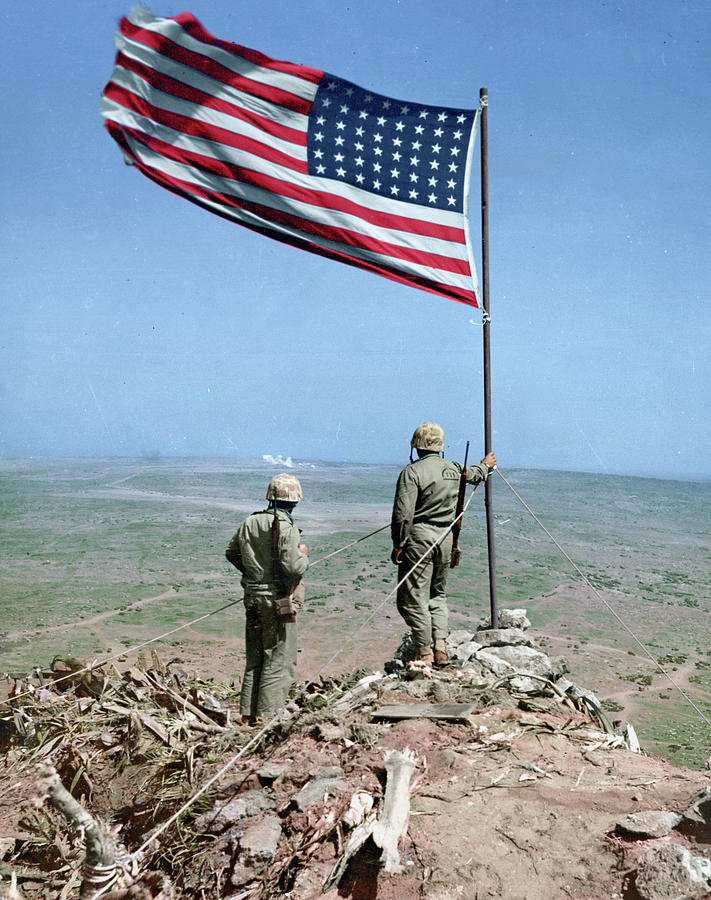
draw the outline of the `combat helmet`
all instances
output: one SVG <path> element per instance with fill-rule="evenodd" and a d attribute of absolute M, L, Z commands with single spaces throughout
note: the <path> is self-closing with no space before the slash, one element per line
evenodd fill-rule
<path fill-rule="evenodd" d="M 294 502 L 298 502 L 303 499 L 303 493 L 301 485 L 297 477 L 287 473 L 281 473 L 274 476 L 267 487 L 266 500 L 275 500 L 275 491 L 277 501 Z"/>
<path fill-rule="evenodd" d="M 410 444 L 411 448 L 422 450 L 427 450 L 437 452 L 444 452 L 444 430 L 437 423 L 426 422 L 418 426 L 414 432 Z"/>

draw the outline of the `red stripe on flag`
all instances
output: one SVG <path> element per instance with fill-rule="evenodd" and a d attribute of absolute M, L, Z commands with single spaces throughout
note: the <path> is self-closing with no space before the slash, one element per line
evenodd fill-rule
<path fill-rule="evenodd" d="M 134 45 L 118 55 L 116 80 L 134 79 L 127 88 L 111 81 L 103 94 L 110 100 L 103 111 L 107 129 L 143 174 L 162 187 L 226 219 L 282 242 L 478 308 L 473 286 L 467 287 L 473 274 L 461 197 L 431 196 L 432 208 L 391 198 L 375 182 L 372 190 L 308 173 L 306 120 L 301 128 L 295 114 L 309 117 L 315 92 L 324 74 L 321 70 L 279 61 L 234 43 L 217 40 L 188 12 L 169 20 L 138 17 L 145 27 L 123 18 L 120 29 Z M 373 98 L 364 90 L 352 85 L 355 108 Z M 450 126 L 445 136 L 454 155 L 459 137 Z M 444 110 L 444 115 L 463 112 L 462 121 L 475 124 L 474 111 Z M 335 77 L 330 89 L 352 96 Z M 164 109 L 158 104 L 177 105 L 180 112 Z M 160 166 L 176 170 L 176 175 L 161 173 Z M 254 199 L 242 199 L 231 192 L 239 191 Z M 114 116 L 132 126 L 127 128 L 112 120 Z M 152 134 L 165 128 L 162 140 Z"/>
<path fill-rule="evenodd" d="M 280 124 L 269 118 L 253 112 L 247 112 L 241 107 L 159 72 L 119 51 L 115 64 L 131 71 L 156 88 L 177 98 L 204 106 L 257 126 L 274 137 L 304 146 L 308 143 L 306 132 Z"/>
<path fill-rule="evenodd" d="M 332 211 L 347 213 L 379 228 L 396 230 L 466 245 L 464 229 L 440 225 L 427 221 L 377 211 L 331 193 L 308 188 L 241 166 L 190 150 L 182 149 L 136 129 L 125 127 L 124 131 L 162 156 L 183 163 L 196 166 L 210 173 L 244 182 L 294 200 Z"/>
<path fill-rule="evenodd" d="M 238 55 L 259 66 L 299 77 L 318 85 L 324 73 L 322 70 L 273 59 L 261 53 L 231 42 L 224 41 L 213 37 L 190 13 L 182 13 L 172 18 L 181 25 L 186 33 L 199 40 Z"/>
<path fill-rule="evenodd" d="M 121 30 L 124 35 L 147 46 L 168 57 L 208 75 L 216 80 L 286 108 L 308 115 L 311 107 L 311 102 L 290 92 L 255 81 L 221 65 L 210 58 L 186 49 L 162 35 L 133 24 L 125 16 L 120 23 Z"/>
<path fill-rule="evenodd" d="M 126 108 L 184 134 L 223 144 L 250 153 L 274 163 L 305 174 L 309 173 L 306 161 L 296 159 L 290 155 L 274 149 L 270 145 L 187 116 L 171 112 L 155 106 L 111 81 L 104 91 L 105 96 Z"/>
<path fill-rule="evenodd" d="M 232 217 L 215 209 L 210 205 L 202 204 L 201 200 L 221 203 L 226 208 L 236 208 L 251 212 L 266 221 L 293 227 L 303 232 L 386 255 L 402 258 L 423 266 L 430 266 L 470 277 L 468 262 L 432 254 L 412 252 L 405 248 L 365 238 L 361 235 L 329 227 L 227 194 L 211 191 L 156 170 L 142 161 L 136 155 L 115 123 L 107 122 L 107 127 L 113 137 L 133 160 L 143 173 L 162 186 L 234 222 Z M 431 284 L 433 293 L 446 293 L 439 289 L 442 284 L 420 276 L 401 273 L 395 280 L 421 285 Z M 446 295 L 477 306 L 473 293 L 448 285 Z M 353 260 L 353 264 L 376 271 L 381 271 L 381 264 L 351 256 L 343 252 L 343 259 Z M 339 251 L 329 251 L 305 240 L 302 247 L 314 252 L 325 251 L 323 255 L 341 255 Z M 299 239 L 283 237 L 286 243 L 296 243 Z M 396 271 L 382 263 L 383 271 L 392 272 Z M 280 234 L 267 228 L 269 235 Z M 465 296 L 471 296 L 474 300 L 465 300 Z"/>

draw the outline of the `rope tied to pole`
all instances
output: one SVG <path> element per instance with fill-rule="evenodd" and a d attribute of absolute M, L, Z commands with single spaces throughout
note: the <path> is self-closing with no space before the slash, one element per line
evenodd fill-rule
<path fill-rule="evenodd" d="M 580 568 L 536 515 L 530 507 L 517 492 L 497 467 L 496 471 L 504 482 L 536 522 L 542 529 L 591 590 L 657 668 L 669 681 L 682 697 L 696 712 L 705 723 L 711 726 L 711 721 L 695 702 L 674 679 L 671 675 L 637 636 L 607 600 L 599 592 Z"/>
<path fill-rule="evenodd" d="M 12 695 L 5 700 L 0 700 L 0 703 L 8 703 L 36 693 L 40 690 L 50 688 L 83 674 L 89 673 L 109 663 L 142 649 L 147 646 L 204 620 L 242 602 L 242 597 L 220 607 L 138 644 L 132 647 L 126 648 L 111 656 L 99 660 L 95 660 L 83 667 L 52 680 L 40 684 L 39 688 L 32 685 L 24 691 Z M 390 526 L 387 524 L 355 540 L 311 563 L 309 569 L 344 551 L 349 548 L 374 536 Z M 123 610 L 116 610 L 116 615 Z"/>

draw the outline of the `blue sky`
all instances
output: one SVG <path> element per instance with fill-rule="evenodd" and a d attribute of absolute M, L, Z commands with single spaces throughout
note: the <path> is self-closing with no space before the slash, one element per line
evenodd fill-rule
<path fill-rule="evenodd" d="M 419 422 L 433 419 L 446 427 L 448 455 L 459 458 L 466 439 L 482 449 L 481 329 L 477 310 L 284 246 L 219 219 L 162 190 L 124 163 L 99 120 L 98 97 L 113 68 L 113 30 L 131 3 L 60 2 L 10 5 L 0 13 L 7 42 L 0 65 L 5 91 L 2 155 L 3 195 L 0 332 L 0 454 L 45 456 L 278 454 L 343 461 L 396 462 L 407 458 L 410 433 Z M 502 467 L 523 466 L 690 478 L 711 476 L 711 356 L 710 257 L 711 251 L 711 6 L 696 2 L 578 2 L 484 2 L 452 0 L 433 18 L 431 3 L 364 0 L 358 3 L 195 0 L 188 8 L 210 32 L 280 58 L 312 65 L 396 98 L 452 106 L 476 106 L 481 85 L 489 88 L 493 442 Z M 478 174 L 470 196 L 474 253 L 480 258 Z M 174 15 L 185 7 L 153 2 L 156 15 Z"/>

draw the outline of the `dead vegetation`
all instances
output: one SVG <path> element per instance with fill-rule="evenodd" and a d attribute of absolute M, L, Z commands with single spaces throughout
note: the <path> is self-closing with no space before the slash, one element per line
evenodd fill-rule
<path fill-rule="evenodd" d="M 164 664 L 154 651 L 123 672 L 113 666 L 87 671 L 80 660 L 57 657 L 48 670 L 10 683 L 1 722 L 3 789 L 0 801 L 0 873 L 6 886 L 16 876 L 23 897 L 65 900 L 72 897 L 180 897 L 262 900 L 279 897 L 426 898 L 437 900 L 450 896 L 553 897 L 573 894 L 578 879 L 600 881 L 602 898 L 612 880 L 622 885 L 621 852 L 608 841 L 598 813 L 590 817 L 596 843 L 580 873 L 560 870 L 569 848 L 562 838 L 559 859 L 549 846 L 550 863 L 539 858 L 540 824 L 526 822 L 518 797 L 527 794 L 526 807 L 535 810 L 537 796 L 563 819 L 567 804 L 576 813 L 590 783 L 606 796 L 613 789 L 627 802 L 646 788 L 633 775 L 643 757 L 629 752 L 630 732 L 616 731 L 589 693 L 565 689 L 547 678 L 531 675 L 526 690 L 514 690 L 511 676 L 488 679 L 456 666 L 437 673 L 406 665 L 391 675 L 356 672 L 298 689 L 289 713 L 261 732 L 238 725 L 236 689 L 189 675 L 177 659 Z M 519 869 L 539 878 L 541 890 L 508 888 L 493 862 L 479 853 L 481 818 L 495 810 L 488 835 L 518 859 Z M 704 781 L 684 773 L 674 780 L 668 763 L 646 761 L 644 768 L 658 772 L 647 783 L 690 792 Z M 231 759 L 235 762 L 153 842 L 147 840 Z M 452 859 L 448 876 L 443 854 L 446 847 Z"/>

